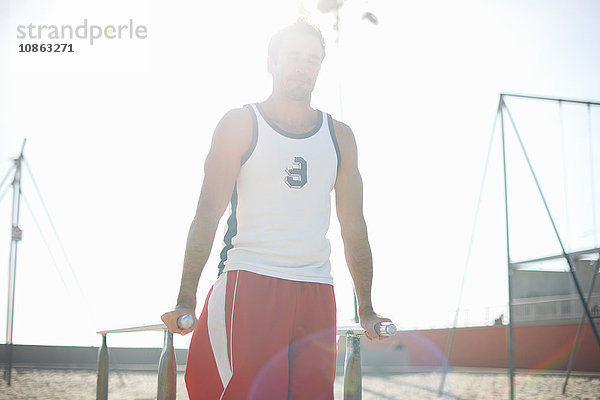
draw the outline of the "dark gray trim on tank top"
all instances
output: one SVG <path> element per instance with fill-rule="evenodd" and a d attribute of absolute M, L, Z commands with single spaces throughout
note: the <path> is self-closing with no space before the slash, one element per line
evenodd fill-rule
<path fill-rule="evenodd" d="M 251 106 L 248 104 L 243 106 L 249 110 L 252 117 L 253 123 L 252 125 L 253 127 L 251 144 L 247 150 L 243 155 L 241 161 L 241 166 L 249 159 L 253 152 L 256 146 L 258 138 L 258 126 L 257 117 L 254 111 Z"/>
<path fill-rule="evenodd" d="M 224 243 L 225 245 L 220 253 L 220 262 L 218 268 L 218 275 L 220 276 L 224 269 L 228 251 L 234 247 L 232 243 L 233 237 L 237 235 L 237 205 L 238 201 L 237 192 L 237 182 L 232 193 L 231 202 L 231 214 L 227 221 L 227 229 L 226 233 L 224 237 Z"/>
<path fill-rule="evenodd" d="M 327 118 L 329 129 L 329 130 L 334 147 L 336 153 L 337 159 L 337 170 L 339 173 L 339 169 L 341 161 L 341 155 L 340 151 L 339 146 L 335 132 L 334 127 L 332 116 L 329 114 L 327 114 Z"/>
<path fill-rule="evenodd" d="M 318 115 L 318 119 L 317 123 L 313 129 L 308 132 L 301 134 L 293 133 L 286 131 L 282 129 L 273 122 L 266 114 L 262 108 L 259 103 L 255 103 L 256 106 L 263 119 L 265 120 L 270 127 L 278 133 L 286 137 L 294 139 L 303 139 L 311 137 L 319 131 L 322 125 L 323 121 L 323 112 L 317 109 Z"/>

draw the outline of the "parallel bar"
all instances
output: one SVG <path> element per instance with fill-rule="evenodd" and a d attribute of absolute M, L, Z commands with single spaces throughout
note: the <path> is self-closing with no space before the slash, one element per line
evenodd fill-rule
<path fill-rule="evenodd" d="M 166 329 L 166 326 L 162 323 L 151 323 L 147 324 L 143 324 L 135 326 L 126 327 L 114 329 L 98 331 L 95 333 L 102 335 L 114 333 L 129 333 L 133 332 L 156 331 L 161 331 Z M 336 334 L 340 336 L 353 335 L 364 335 L 364 330 L 360 324 L 351 324 L 347 325 L 337 326 Z"/>
<path fill-rule="evenodd" d="M 156 331 L 161 331 L 167 328 L 163 323 L 151 323 L 149 324 L 143 324 L 135 326 L 106 330 L 99 331 L 95 332 L 101 335 L 105 335 L 111 333 L 128 333 L 133 332 Z"/>
<path fill-rule="evenodd" d="M 177 375 L 175 354 L 173 344 L 173 334 L 167 330 L 165 324 L 157 323 L 108 330 L 98 331 L 103 337 L 103 343 L 99 353 L 97 389 L 96 400 L 108 400 L 108 349 L 106 343 L 106 336 L 110 333 L 121 333 L 163 330 L 165 334 L 164 344 L 159 363 L 158 377 L 157 400 L 176 400 L 176 389 Z M 337 326 L 336 335 L 347 336 L 347 341 L 344 376 L 344 400 L 362 400 L 362 376 L 360 354 L 360 337 L 365 333 L 360 324 L 349 324 L 351 325 Z M 396 326 L 388 322 L 375 325 L 375 329 L 378 334 L 384 336 L 390 336 L 396 333 Z"/>
<path fill-rule="evenodd" d="M 501 96 L 508 97 L 522 98 L 539 100 L 565 102 L 571 103 L 575 103 L 591 105 L 600 105 L 600 102 L 595 102 L 583 100 L 573 99 L 566 99 L 546 97 L 536 96 L 523 95 L 517 94 L 502 93 Z"/>
<path fill-rule="evenodd" d="M 360 324 L 350 324 L 348 325 L 338 326 L 336 332 L 337 336 L 346 336 L 350 335 L 359 336 L 364 334 L 364 330 L 361 326 Z"/>

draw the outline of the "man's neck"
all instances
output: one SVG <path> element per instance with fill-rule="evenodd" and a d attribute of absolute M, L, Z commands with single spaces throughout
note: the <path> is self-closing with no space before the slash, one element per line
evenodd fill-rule
<path fill-rule="evenodd" d="M 284 129 L 296 133 L 303 133 L 313 128 L 318 117 L 314 110 L 310 106 L 310 97 L 306 100 L 293 100 L 285 97 L 272 94 L 269 98 L 262 103 L 262 107 L 269 117 Z"/>

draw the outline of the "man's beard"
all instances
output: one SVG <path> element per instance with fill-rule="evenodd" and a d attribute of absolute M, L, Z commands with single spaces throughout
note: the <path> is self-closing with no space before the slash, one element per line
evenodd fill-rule
<path fill-rule="evenodd" d="M 295 81 L 289 81 L 285 87 L 285 93 L 287 97 L 293 100 L 303 100 L 310 99 L 314 86 L 309 83 L 301 84 Z"/>

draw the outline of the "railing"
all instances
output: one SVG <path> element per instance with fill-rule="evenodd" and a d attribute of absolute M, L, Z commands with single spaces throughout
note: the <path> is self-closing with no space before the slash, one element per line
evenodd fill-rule
<path fill-rule="evenodd" d="M 533 322 L 549 322 L 561 320 L 579 320 L 583 312 L 583 308 L 580 298 L 576 296 L 555 296 L 553 297 L 514 300 L 513 305 L 514 320 L 516 323 Z M 600 318 L 600 294 L 594 294 L 588 299 L 590 311 L 593 318 Z"/>
<path fill-rule="evenodd" d="M 552 296 L 514 299 L 512 304 L 513 320 L 514 324 L 542 323 L 565 322 L 578 322 L 584 312 L 581 300 L 577 295 L 565 295 L 561 296 Z M 471 327 L 508 324 L 509 313 L 508 304 L 501 305 L 474 307 L 462 307 L 459 311 L 459 316 L 457 322 L 457 327 Z M 406 316 L 397 328 L 403 330 L 428 329 L 445 329 L 452 328 L 455 309 L 447 308 L 429 309 L 418 314 Z M 596 293 L 589 298 L 588 305 L 593 319 L 600 319 L 600 294 L 596 288 Z"/>
<path fill-rule="evenodd" d="M 109 356 L 107 342 L 107 334 L 119 333 L 154 331 L 164 331 L 164 343 L 161 355 L 159 360 L 158 375 L 157 400 L 176 400 L 177 369 L 172 333 L 167 330 L 164 324 L 149 324 L 131 327 L 100 331 L 96 332 L 102 336 L 102 345 L 99 350 L 98 359 L 97 392 L 96 400 L 108 400 L 108 384 Z M 362 374 L 360 352 L 360 338 L 364 333 L 363 327 L 357 324 L 342 326 L 337 326 L 337 336 L 346 336 L 346 350 L 344 368 L 344 400 L 360 400 L 362 396 Z M 396 331 L 396 326 L 387 323 L 376 326 L 378 333 L 385 336 L 393 335 Z"/>

